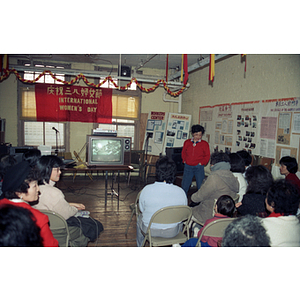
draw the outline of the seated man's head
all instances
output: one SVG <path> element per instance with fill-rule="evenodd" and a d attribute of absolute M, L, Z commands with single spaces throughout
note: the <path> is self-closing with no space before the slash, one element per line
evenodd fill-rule
<path fill-rule="evenodd" d="M 156 163 L 156 181 L 160 182 L 173 183 L 175 183 L 174 182 L 176 178 L 177 167 L 174 161 L 168 157 L 167 156 L 163 156 L 159 158 Z"/>
<path fill-rule="evenodd" d="M 246 216 L 238 218 L 233 221 L 229 224 L 225 230 L 224 235 L 222 241 L 222 246 L 225 247 L 270 247 L 270 238 L 266 231 L 265 227 L 261 223 L 261 219 L 258 217 L 250 215 L 246 215 Z"/>
<path fill-rule="evenodd" d="M 212 153 L 210 159 L 210 163 L 211 165 L 215 165 L 217 163 L 222 162 L 226 162 L 230 163 L 230 158 L 228 154 L 224 152 L 220 151 L 217 151 Z"/>
<path fill-rule="evenodd" d="M 234 201 L 231 196 L 225 195 L 223 195 L 218 198 L 218 199 L 215 206 L 215 212 L 230 217 L 232 217 L 235 209 L 235 205 Z"/>
<path fill-rule="evenodd" d="M 271 212 L 280 213 L 284 215 L 296 215 L 299 206 L 300 196 L 297 187 L 292 184 L 284 179 L 279 179 L 274 182 L 269 189 L 266 198 L 266 202 L 265 200 L 267 210 Z"/>

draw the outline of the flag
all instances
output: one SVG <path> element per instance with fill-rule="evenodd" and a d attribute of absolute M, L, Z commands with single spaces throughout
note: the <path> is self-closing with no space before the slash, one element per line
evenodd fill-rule
<path fill-rule="evenodd" d="M 0 58 L 0 73 L 3 74 L 4 74 L 5 70 L 9 68 L 8 61 L 8 56 L 6 53 L 5 55 L 1 55 Z"/>
<path fill-rule="evenodd" d="M 187 54 L 182 54 L 182 58 L 181 73 L 181 83 L 182 81 L 184 85 L 186 85 L 188 78 L 188 65 Z M 184 72 L 184 76 L 183 78 L 183 74 Z"/>
<path fill-rule="evenodd" d="M 215 54 L 210 54 L 209 72 L 209 81 L 213 82 L 214 81 L 215 71 Z"/>
<path fill-rule="evenodd" d="M 184 65 L 184 78 L 183 83 L 185 86 L 188 80 L 188 63 L 187 54 L 185 54 L 183 55 Z"/>
<path fill-rule="evenodd" d="M 168 55 L 167 53 L 166 62 L 166 82 L 168 82 Z"/>
<path fill-rule="evenodd" d="M 246 74 L 246 54 L 242 54 L 241 56 L 243 60 L 244 58 L 245 66 L 244 71 Z"/>

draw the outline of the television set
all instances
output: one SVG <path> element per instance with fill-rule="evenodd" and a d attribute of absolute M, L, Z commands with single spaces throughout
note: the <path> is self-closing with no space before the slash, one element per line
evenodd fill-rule
<path fill-rule="evenodd" d="M 107 136 L 91 135 L 87 136 L 86 161 L 88 166 L 129 166 L 131 163 L 131 137 L 121 137 Z"/>

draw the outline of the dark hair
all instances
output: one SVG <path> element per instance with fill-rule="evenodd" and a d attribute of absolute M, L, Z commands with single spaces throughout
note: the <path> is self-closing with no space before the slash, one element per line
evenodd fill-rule
<path fill-rule="evenodd" d="M 235 203 L 233 199 L 228 195 L 223 195 L 219 197 L 216 203 L 217 207 L 217 212 L 223 215 L 225 215 L 229 217 L 232 217 L 235 209 Z"/>
<path fill-rule="evenodd" d="M 177 167 L 174 161 L 168 157 L 167 156 L 163 156 L 159 158 L 156 163 L 156 181 L 161 182 L 166 181 L 166 183 L 174 183 L 174 182 L 176 178 Z"/>
<path fill-rule="evenodd" d="M 245 172 L 245 163 L 243 159 L 239 154 L 235 153 L 231 153 L 229 154 L 230 160 L 231 170 L 232 172 L 243 173 Z"/>
<path fill-rule="evenodd" d="M 0 163 L 0 179 L 1 181 L 4 177 L 6 170 L 12 166 L 16 164 L 17 164 L 17 160 L 15 159 L 13 155 L 5 155 L 1 158 Z"/>
<path fill-rule="evenodd" d="M 267 194 L 267 203 L 274 208 L 274 213 L 282 213 L 285 215 L 296 215 L 299 206 L 300 196 L 297 187 L 293 184 L 289 182 L 284 179 L 277 179 L 271 186 Z"/>
<path fill-rule="evenodd" d="M 54 155 L 46 155 L 40 157 L 36 164 L 36 168 L 40 171 L 41 177 L 41 179 L 39 183 L 40 185 L 44 184 L 44 181 L 49 184 L 52 171 L 53 168 L 64 167 L 64 163 L 63 163 L 62 159 Z"/>
<path fill-rule="evenodd" d="M 4 191 L 2 195 L 2 198 L 12 199 L 17 198 L 19 198 L 16 193 L 27 193 L 29 188 L 30 188 L 29 183 L 31 183 L 33 181 L 39 181 L 40 179 L 40 175 L 39 171 L 35 169 L 31 169 L 23 182 L 18 187 L 13 190 Z"/>
<path fill-rule="evenodd" d="M 295 174 L 298 170 L 298 165 L 297 161 L 294 157 L 286 156 L 285 156 L 280 159 L 279 164 L 285 165 L 287 168 L 288 172 Z"/>
<path fill-rule="evenodd" d="M 0 205 L 0 247 L 14 247 L 16 246 L 21 247 L 25 247 L 42 246 L 42 239 L 40 235 L 40 228 L 37 226 L 35 218 L 31 212 L 27 209 L 13 205 L 6 204 L 8 205 Z"/>
<path fill-rule="evenodd" d="M 193 125 L 191 128 L 191 132 L 194 133 L 198 132 L 202 132 L 203 135 L 205 132 L 205 131 L 204 127 L 198 124 L 197 125 Z"/>
<path fill-rule="evenodd" d="M 230 164 L 230 160 L 229 155 L 221 151 L 216 151 L 211 154 L 210 160 L 210 164 L 213 165 L 214 165 L 219 162 L 229 162 Z"/>
<path fill-rule="evenodd" d="M 34 166 L 39 158 L 41 157 L 41 151 L 38 149 L 29 149 L 27 152 L 23 153 L 23 157 L 22 158 L 23 160 L 27 160 L 30 164 L 32 166 Z"/>
<path fill-rule="evenodd" d="M 256 165 L 258 166 L 251 166 L 246 170 L 245 177 L 247 181 L 248 185 L 246 191 L 246 193 L 256 193 L 265 195 L 273 182 L 273 177 L 271 173 L 265 166 L 261 165 Z"/>
<path fill-rule="evenodd" d="M 263 226 L 259 217 L 250 215 L 246 215 L 246 216 L 238 218 L 234 220 L 226 227 L 222 241 L 222 246 L 227 247 L 270 247 L 270 238 L 266 231 L 265 227 Z"/>
<path fill-rule="evenodd" d="M 250 153 L 245 150 L 239 150 L 241 151 L 237 151 L 236 153 L 241 156 L 244 160 L 245 164 L 246 167 L 250 165 L 252 162 L 252 157 Z"/>

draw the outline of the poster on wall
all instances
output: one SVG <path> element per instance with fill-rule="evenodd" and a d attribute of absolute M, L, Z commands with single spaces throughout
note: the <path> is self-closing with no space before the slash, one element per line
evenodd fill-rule
<path fill-rule="evenodd" d="M 182 147 L 185 140 L 189 138 L 189 133 L 191 125 L 191 115 L 182 114 L 174 113 L 169 113 L 168 120 L 167 124 L 166 137 L 163 150 L 164 150 L 163 154 L 165 154 L 165 148 L 168 147 Z"/>
<path fill-rule="evenodd" d="M 189 133 L 191 125 L 191 115 L 187 115 L 183 114 L 162 112 L 155 112 L 153 111 L 148 114 L 147 124 L 143 148 L 147 154 L 154 155 L 166 155 L 165 148 L 168 147 L 182 147 L 185 140 L 189 138 Z"/>
<path fill-rule="evenodd" d="M 283 145 L 289 149 L 294 153 L 294 148 L 298 149 L 300 128 L 300 98 L 290 98 L 286 99 L 277 99 L 235 103 L 229 104 L 223 104 L 212 106 L 204 106 L 199 108 L 199 124 L 205 127 L 206 133 L 211 135 L 210 149 L 211 153 L 215 149 L 234 152 L 243 149 L 254 155 L 270 158 L 276 158 L 277 146 Z"/>
<path fill-rule="evenodd" d="M 147 154 L 152 155 L 161 155 L 159 154 L 163 152 L 163 146 L 166 133 L 166 125 L 167 121 L 168 113 L 164 112 L 159 112 L 151 111 L 148 115 L 147 123 L 144 141 L 143 148 Z"/>

